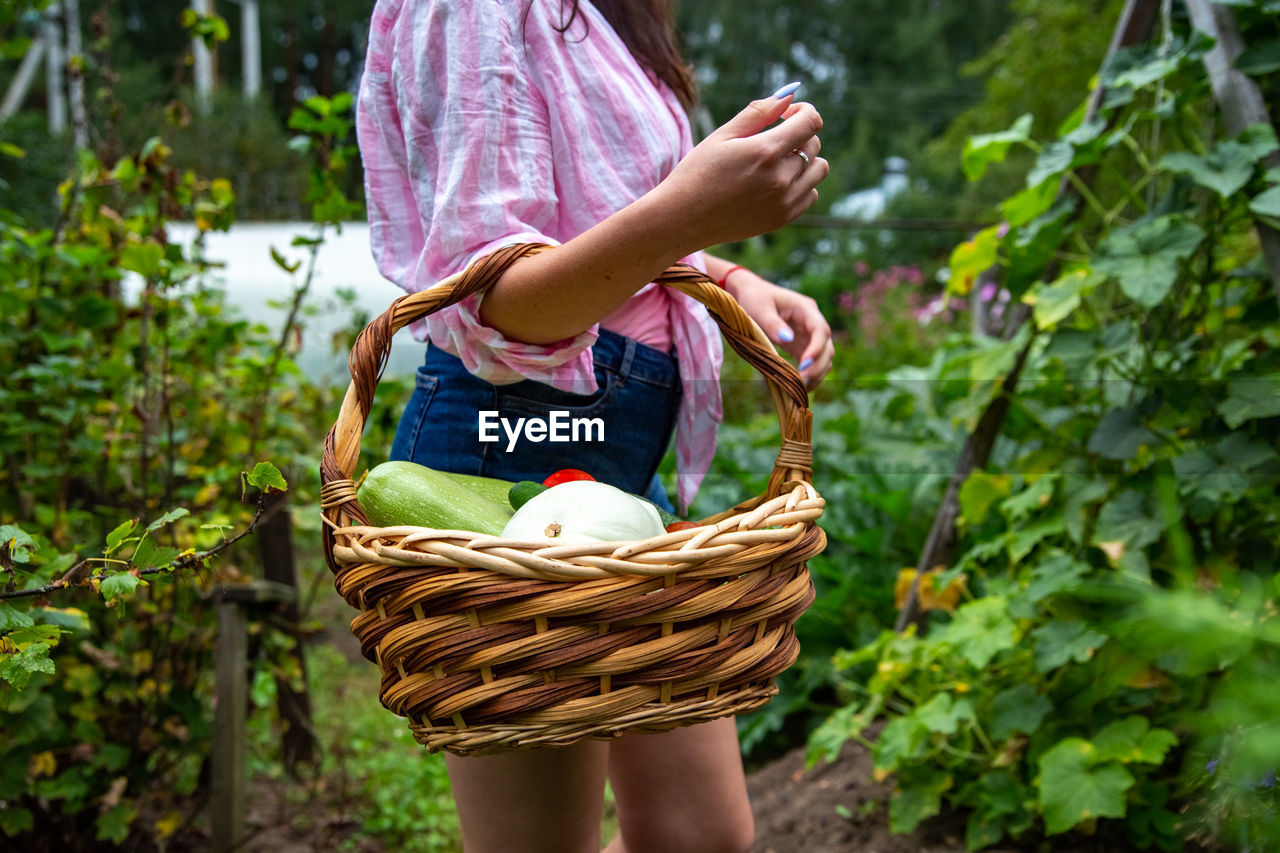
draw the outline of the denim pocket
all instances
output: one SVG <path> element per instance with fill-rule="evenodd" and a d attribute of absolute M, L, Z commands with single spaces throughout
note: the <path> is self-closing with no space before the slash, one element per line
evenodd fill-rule
<path fill-rule="evenodd" d="M 390 459 L 415 461 L 421 464 L 428 464 L 419 458 L 420 454 L 419 441 L 431 404 L 439 384 L 438 376 L 427 374 L 419 367 L 415 379 L 415 389 L 400 419 L 390 453 Z"/>
<path fill-rule="evenodd" d="M 546 418 L 553 411 L 563 411 L 574 417 L 599 417 L 616 397 L 620 384 L 619 376 L 612 370 L 602 369 L 597 372 L 598 391 L 586 395 L 563 391 L 546 384 L 529 380 L 498 387 L 497 404 L 500 410 Z"/>

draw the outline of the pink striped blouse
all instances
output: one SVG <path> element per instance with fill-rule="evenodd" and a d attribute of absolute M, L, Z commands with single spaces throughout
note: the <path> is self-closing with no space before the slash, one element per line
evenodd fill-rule
<path fill-rule="evenodd" d="M 562 244 L 653 189 L 692 147 L 688 119 L 672 91 L 637 63 L 604 17 L 586 0 L 568 33 L 556 31 L 562 13 L 560 0 L 535 0 L 525 16 L 526 0 L 377 0 L 357 106 L 357 133 L 363 159 L 373 255 L 385 277 L 411 292 L 428 288 L 493 250 L 519 241 Z M 684 393 L 677 424 L 678 502 L 686 510 L 709 467 L 722 414 L 719 377 L 723 354 L 719 330 L 703 306 L 681 293 L 649 284 L 603 323 L 609 329 L 677 350 Z M 472 374 L 498 385 L 531 378 L 570 392 L 596 391 L 590 345 L 596 340 L 598 325 L 557 344 L 542 346 L 509 340 L 479 321 L 477 295 L 415 324 L 413 334 L 459 356 Z M 701 254 L 684 259 L 702 268 Z"/>

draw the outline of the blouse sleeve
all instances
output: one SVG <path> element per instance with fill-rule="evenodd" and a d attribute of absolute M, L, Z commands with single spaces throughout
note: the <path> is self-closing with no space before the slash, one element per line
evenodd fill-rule
<path fill-rule="evenodd" d="M 522 30 L 521 3 L 407 0 L 394 32 L 387 83 L 400 117 L 403 157 L 424 247 L 405 272 L 406 288 L 415 291 L 428 288 L 502 246 L 523 242 L 559 243 L 552 236 L 558 211 L 548 107 L 530 72 L 531 48 Z M 426 332 L 432 342 L 459 356 L 471 373 L 498 384 L 531 378 L 580 393 L 596 390 L 589 347 L 597 338 L 598 325 L 556 344 L 536 345 L 511 340 L 479 321 L 479 294 L 427 318 Z"/>

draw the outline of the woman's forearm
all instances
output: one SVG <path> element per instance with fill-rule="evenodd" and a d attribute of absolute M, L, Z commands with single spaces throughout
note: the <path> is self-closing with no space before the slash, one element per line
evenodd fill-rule
<path fill-rule="evenodd" d="M 510 339 L 543 345 L 571 338 L 605 317 L 674 262 L 709 245 L 738 241 L 782 227 L 812 205 L 817 196 L 815 186 L 827 175 L 828 165 L 817 154 L 821 118 L 809 104 L 794 104 L 788 96 L 757 101 L 706 138 L 654 190 L 551 252 L 530 256 L 511 266 L 483 298 L 480 319 Z"/>
<path fill-rule="evenodd" d="M 509 268 L 483 299 L 479 313 L 483 322 L 511 339 L 536 344 L 549 344 L 575 336 L 608 315 L 677 260 L 699 249 L 671 211 L 669 197 L 659 188 L 556 249 L 525 258 Z"/>

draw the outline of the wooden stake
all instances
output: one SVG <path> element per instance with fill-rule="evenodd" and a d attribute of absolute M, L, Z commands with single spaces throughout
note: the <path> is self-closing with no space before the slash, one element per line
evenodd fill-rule
<path fill-rule="evenodd" d="M 1260 89 L 1255 81 L 1233 67 L 1234 60 L 1245 50 L 1233 10 L 1228 6 L 1210 3 L 1205 0 L 1185 0 L 1194 27 L 1213 37 L 1217 43 L 1203 58 L 1215 99 L 1222 113 L 1227 132 L 1235 137 L 1249 127 L 1262 124 L 1273 127 L 1272 122 Z M 1257 227 L 1261 245 L 1277 301 L 1280 302 L 1280 232 L 1259 220 Z M 1266 160 L 1267 166 L 1280 167 L 1280 152 L 1273 152 Z"/>
<path fill-rule="evenodd" d="M 985 466 L 1004 421 L 1034 337 L 1019 352 L 1014 366 L 1003 382 L 1000 391 L 983 412 L 973 432 L 967 439 L 916 566 L 916 573 L 895 624 L 895 631 L 901 632 L 911 623 L 923 628 L 927 617 L 919 606 L 919 584 L 931 568 L 948 563 L 955 536 L 955 524 L 959 514 L 959 490 L 973 469 Z M 1127 0 L 1112 37 L 1106 60 L 1122 47 L 1147 41 L 1161 0 Z M 1020 305 L 1011 318 L 1005 337 L 1011 339 L 1031 315 L 1026 306 Z M 1101 104 L 1106 89 L 1099 83 L 1091 94 L 1085 117 L 1086 122 L 1094 115 Z M 1059 199 L 1071 190 L 1065 176 L 1058 190 Z"/>
<path fill-rule="evenodd" d="M 211 850 L 215 853 L 225 853 L 236 848 L 244 837 L 246 708 L 249 692 L 247 665 L 247 620 L 245 611 L 238 601 L 223 600 L 218 603 L 218 631 L 215 678 L 217 703 L 215 708 L 212 757 Z"/>

